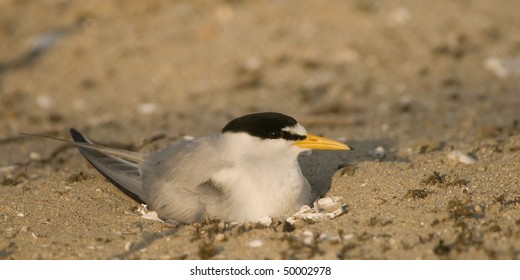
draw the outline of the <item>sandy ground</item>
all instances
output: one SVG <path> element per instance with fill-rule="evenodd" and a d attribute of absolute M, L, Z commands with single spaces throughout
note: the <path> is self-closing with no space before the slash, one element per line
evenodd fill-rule
<path fill-rule="evenodd" d="M 448 259 L 520 259 L 520 245 L 520 2 L 515 0 L 485 1 L 389 1 L 367 0 L 341 1 L 124 1 L 0 1 L 0 259 Z M 293 228 L 278 222 L 266 227 L 254 224 L 236 225 L 217 221 L 174 228 L 142 218 L 136 211 L 138 205 L 105 180 L 72 147 L 50 140 L 22 136 L 23 132 L 68 138 L 68 128 L 75 127 L 102 144 L 144 152 L 155 150 L 186 135 L 200 136 L 218 132 L 226 122 L 239 115 L 259 111 L 277 111 L 292 115 L 311 132 L 346 141 L 357 149 L 352 152 L 317 152 L 300 158 L 305 173 L 315 188 L 330 191 L 325 195 L 342 197 L 349 212 L 337 218 L 316 223 L 299 223 Z"/>

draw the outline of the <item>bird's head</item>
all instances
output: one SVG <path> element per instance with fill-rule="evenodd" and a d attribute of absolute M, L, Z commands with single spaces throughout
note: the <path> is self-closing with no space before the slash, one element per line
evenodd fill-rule
<path fill-rule="evenodd" d="M 267 148 L 272 151 L 277 152 L 281 149 L 288 149 L 298 154 L 303 151 L 311 149 L 332 150 L 353 150 L 350 146 L 340 142 L 311 134 L 306 131 L 304 127 L 297 122 L 294 118 L 280 113 L 268 112 L 256 113 L 243 116 L 230 121 L 222 130 L 223 135 L 229 136 L 231 138 L 236 138 L 237 149 L 241 149 L 238 143 L 247 143 L 248 149 L 255 148 L 265 153 Z"/>

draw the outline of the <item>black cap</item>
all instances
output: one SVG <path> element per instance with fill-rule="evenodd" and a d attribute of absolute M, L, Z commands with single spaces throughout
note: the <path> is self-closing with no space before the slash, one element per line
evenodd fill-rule
<path fill-rule="evenodd" d="M 300 135 L 291 133 L 288 131 L 282 129 L 296 126 L 297 122 L 294 118 L 280 113 L 272 112 L 265 112 L 261 113 L 256 113 L 243 116 L 235 119 L 231 121 L 222 129 L 222 133 L 229 132 L 242 132 L 247 133 L 252 136 L 258 137 L 262 139 L 274 139 L 283 138 L 287 140 L 294 141 L 305 139 L 306 135 Z"/>

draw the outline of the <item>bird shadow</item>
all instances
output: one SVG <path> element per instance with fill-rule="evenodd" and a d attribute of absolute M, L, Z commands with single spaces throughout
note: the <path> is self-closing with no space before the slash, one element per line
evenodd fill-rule
<path fill-rule="evenodd" d="M 356 140 L 347 143 L 356 149 L 348 152 L 342 151 L 326 151 L 314 150 L 310 155 L 304 154 L 299 157 L 300 166 L 303 174 L 308 180 L 311 185 L 314 192 L 321 197 L 325 195 L 330 189 L 335 172 L 348 165 L 354 165 L 365 161 L 390 162 L 410 162 L 407 158 L 398 155 L 392 152 L 398 143 L 393 139 L 384 138 L 380 139 Z M 383 147 L 384 154 L 374 152 L 377 147 Z"/>

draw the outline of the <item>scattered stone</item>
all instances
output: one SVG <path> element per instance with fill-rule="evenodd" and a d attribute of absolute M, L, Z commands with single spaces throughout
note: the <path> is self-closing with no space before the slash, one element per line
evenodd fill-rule
<path fill-rule="evenodd" d="M 11 173 L 20 167 L 17 165 L 7 165 L 9 166 L 0 167 L 0 173 Z"/>
<path fill-rule="evenodd" d="M 124 246 L 124 250 L 128 252 L 128 250 L 129 252 L 132 246 L 132 242 L 128 241 L 129 242 L 126 242 Z"/>
<path fill-rule="evenodd" d="M 34 161 L 38 161 L 42 159 L 41 154 L 40 154 L 36 152 L 32 152 L 29 154 L 29 158 Z"/>
<path fill-rule="evenodd" d="M 264 65 L 264 61 L 260 58 L 256 56 L 251 56 L 253 57 L 250 57 L 245 61 L 244 66 L 246 70 L 252 72 L 260 70 L 263 65 Z"/>
<path fill-rule="evenodd" d="M 504 59 L 502 59 L 495 57 L 490 57 L 485 60 L 483 64 L 484 68 L 490 71 L 499 78 L 504 79 L 513 74 L 520 74 L 520 57 L 516 57 Z"/>
<path fill-rule="evenodd" d="M 317 241 L 339 241 L 339 237 L 337 235 L 330 233 L 321 233 L 318 237 Z"/>
<path fill-rule="evenodd" d="M 219 233 L 215 235 L 215 240 L 218 241 L 225 241 L 226 239 L 226 235 L 222 233 Z"/>
<path fill-rule="evenodd" d="M 48 32 L 43 33 L 38 35 L 31 43 L 31 53 L 42 53 L 54 46 L 62 40 L 63 40 L 66 35 L 70 33 L 71 29 L 70 28 L 64 29 L 59 29 Z"/>
<path fill-rule="evenodd" d="M 50 97 L 46 95 L 41 95 L 36 98 L 36 103 L 39 108 L 43 109 L 48 110 L 53 108 L 55 103 L 53 99 Z"/>
<path fill-rule="evenodd" d="M 392 23 L 399 24 L 404 24 L 408 22 L 411 18 L 411 14 L 410 14 L 409 10 L 403 7 L 399 7 L 391 11 L 390 16 Z"/>
<path fill-rule="evenodd" d="M 459 150 L 454 150 L 448 153 L 448 158 L 457 160 L 462 163 L 469 164 L 473 164 L 477 161 L 474 158 L 463 152 Z"/>
<path fill-rule="evenodd" d="M 138 113 L 142 114 L 143 115 L 149 115 L 157 112 L 158 110 L 158 106 L 154 103 L 142 103 L 144 104 L 140 104 L 137 108 Z"/>
<path fill-rule="evenodd" d="M 377 159 L 377 160 L 381 160 L 386 156 L 386 152 L 384 148 L 381 146 L 379 146 L 374 149 L 370 151 L 369 150 L 369 155 Z"/>
<path fill-rule="evenodd" d="M 267 216 L 263 218 L 258 221 L 259 224 L 266 227 L 270 226 L 272 223 L 272 219 L 269 217 Z"/>
<path fill-rule="evenodd" d="M 345 234 L 340 237 L 344 240 L 348 240 L 354 238 L 354 234 Z"/>
<path fill-rule="evenodd" d="M 308 230 L 307 230 L 302 233 L 303 237 L 303 243 L 306 245 L 312 245 L 315 239 L 314 237 L 314 233 L 312 231 Z"/>
<path fill-rule="evenodd" d="M 259 239 L 256 239 L 251 241 L 247 244 L 251 247 L 254 248 L 258 248 L 263 246 L 264 244 L 263 240 Z"/>

